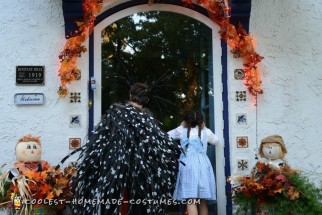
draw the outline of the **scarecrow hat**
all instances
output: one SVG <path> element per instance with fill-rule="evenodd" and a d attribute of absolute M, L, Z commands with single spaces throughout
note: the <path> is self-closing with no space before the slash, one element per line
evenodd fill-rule
<path fill-rule="evenodd" d="M 283 153 L 287 153 L 287 150 L 284 143 L 283 138 L 279 135 L 270 135 L 272 136 L 267 136 L 267 137 L 261 140 L 261 144 L 260 147 L 259 152 L 261 156 L 264 156 L 262 151 L 263 145 L 263 144 L 268 143 L 278 143 L 281 147 Z"/>

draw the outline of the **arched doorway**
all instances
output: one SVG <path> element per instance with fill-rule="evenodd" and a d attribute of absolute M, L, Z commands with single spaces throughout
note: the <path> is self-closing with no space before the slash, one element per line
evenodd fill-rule
<path fill-rule="evenodd" d="M 211 53 L 211 59 L 209 59 L 209 64 L 207 73 L 201 73 L 207 75 L 207 78 L 210 85 L 206 85 L 212 90 L 211 97 L 205 104 L 200 98 L 200 106 L 207 110 L 209 118 L 210 128 L 223 140 L 223 116 L 222 111 L 223 107 L 222 100 L 222 84 L 221 75 L 222 71 L 221 66 L 221 54 L 220 37 L 218 33 L 219 27 L 203 14 L 190 9 L 174 5 L 166 4 L 155 4 L 151 6 L 145 4 L 123 9 L 109 16 L 107 16 L 96 24 L 93 36 L 90 41 L 90 62 L 93 66 L 92 74 L 89 76 L 94 76 L 96 80 L 96 90 L 89 92 L 93 94 L 93 107 L 90 111 L 90 122 L 92 122 L 92 126 L 98 123 L 102 112 L 103 96 L 102 92 L 103 80 L 104 78 L 102 74 L 103 69 L 102 58 L 102 32 L 113 23 L 123 18 L 140 12 L 157 11 L 169 11 L 189 17 L 201 23 L 209 29 L 210 37 L 211 41 L 209 49 Z M 224 173 L 224 156 L 223 147 L 217 147 L 216 151 L 210 148 L 209 153 L 212 155 L 216 153 L 215 159 L 217 187 L 217 207 L 218 214 L 226 214 L 225 174 Z M 199 76 L 198 78 L 202 86 L 206 86 L 202 80 L 206 76 Z M 209 103 L 208 110 L 205 108 Z"/>

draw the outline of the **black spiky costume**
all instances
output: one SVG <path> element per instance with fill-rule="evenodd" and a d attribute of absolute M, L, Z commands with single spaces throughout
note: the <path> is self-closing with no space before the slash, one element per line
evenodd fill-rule
<path fill-rule="evenodd" d="M 83 148 L 81 155 L 82 161 L 78 168 L 78 172 L 74 182 L 76 204 L 72 205 L 73 214 L 77 214 L 88 215 L 92 214 L 111 215 L 119 213 L 121 205 L 112 201 L 123 199 L 125 191 L 128 193 L 128 200 L 141 200 L 145 199 L 147 204 L 129 204 L 127 214 L 139 215 L 142 214 L 156 215 L 167 214 L 167 204 L 162 203 L 158 204 L 161 200 L 171 199 L 175 186 L 177 171 L 177 164 L 180 153 L 178 144 L 170 139 L 166 132 L 162 131 L 153 117 L 127 103 L 112 105 L 95 129 L 93 135 Z M 94 199 L 96 200 L 95 204 L 88 203 Z M 85 205 L 85 198 L 87 202 Z M 99 200 L 100 204 L 96 201 Z"/>

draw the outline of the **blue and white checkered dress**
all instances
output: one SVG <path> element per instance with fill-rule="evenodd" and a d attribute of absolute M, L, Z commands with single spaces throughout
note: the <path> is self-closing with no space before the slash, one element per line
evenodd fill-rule
<path fill-rule="evenodd" d="M 181 137 L 180 139 L 181 145 L 185 152 L 185 154 L 181 154 L 180 159 L 185 165 L 185 166 L 180 162 L 179 171 L 176 184 L 176 188 L 172 197 L 177 200 L 188 199 L 192 198 L 197 199 L 216 200 L 216 196 L 215 181 L 213 169 L 209 159 L 206 153 L 207 151 L 207 131 L 214 135 L 210 130 L 206 128 L 202 129 L 201 140 L 198 135 L 190 135 L 189 140 L 187 137 L 187 129 L 183 128 L 181 132 Z"/>

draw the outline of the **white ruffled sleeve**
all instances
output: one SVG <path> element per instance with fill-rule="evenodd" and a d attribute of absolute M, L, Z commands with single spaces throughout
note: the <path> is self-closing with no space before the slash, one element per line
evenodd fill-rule
<path fill-rule="evenodd" d="M 181 139 L 182 132 L 183 128 L 183 126 L 180 126 L 176 128 L 167 132 L 169 136 L 173 139 L 177 140 Z"/>
<path fill-rule="evenodd" d="M 218 136 L 211 131 L 210 129 L 206 128 L 207 132 L 207 142 L 213 145 L 218 145 L 220 141 L 219 140 Z"/>

